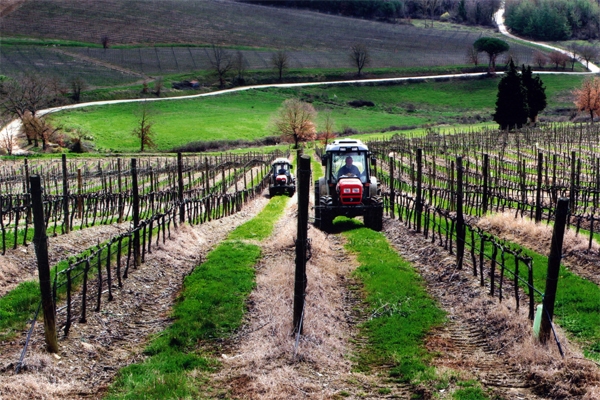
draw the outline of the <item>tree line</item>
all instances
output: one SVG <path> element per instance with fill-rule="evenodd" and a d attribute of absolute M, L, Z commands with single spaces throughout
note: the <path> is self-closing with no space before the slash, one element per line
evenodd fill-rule
<path fill-rule="evenodd" d="M 398 0 L 238 0 L 243 2 L 280 7 L 301 8 L 331 14 L 360 18 L 393 21 L 397 19 L 423 19 L 432 21 L 439 18 L 467 24 L 480 25 L 493 25 L 493 15 L 500 6 L 500 0 L 408 0 L 404 1 Z"/>
<path fill-rule="evenodd" d="M 527 36 L 537 40 L 595 39 L 600 37 L 600 7 L 595 1 L 583 0 L 510 0 L 506 2 L 505 20 L 506 25 L 517 34 Z"/>

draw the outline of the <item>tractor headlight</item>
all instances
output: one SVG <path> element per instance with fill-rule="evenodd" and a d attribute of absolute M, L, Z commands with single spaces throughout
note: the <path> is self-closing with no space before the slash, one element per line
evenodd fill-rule
<path fill-rule="evenodd" d="M 346 193 L 351 193 L 351 189 L 349 188 L 344 188 L 343 191 L 343 193 L 348 194 Z"/>
<path fill-rule="evenodd" d="M 352 193 L 359 193 L 360 191 L 360 189 L 358 188 L 353 188 L 352 191 Z"/>

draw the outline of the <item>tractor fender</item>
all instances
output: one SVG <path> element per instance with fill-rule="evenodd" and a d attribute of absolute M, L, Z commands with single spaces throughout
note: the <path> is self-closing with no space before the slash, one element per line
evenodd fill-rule
<path fill-rule="evenodd" d="M 378 182 L 376 177 L 372 176 L 370 177 L 369 196 L 371 198 L 372 198 L 378 195 Z"/>
<path fill-rule="evenodd" d="M 328 196 L 329 194 L 329 188 L 326 181 L 325 177 L 322 177 L 318 179 L 319 197 L 324 196 Z"/>

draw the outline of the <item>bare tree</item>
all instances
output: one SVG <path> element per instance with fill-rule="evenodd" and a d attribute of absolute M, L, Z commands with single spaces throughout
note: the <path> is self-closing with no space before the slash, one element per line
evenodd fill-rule
<path fill-rule="evenodd" d="M 223 48 L 218 46 L 212 45 L 210 54 L 209 58 L 212 68 L 216 74 L 219 80 L 220 87 L 225 87 L 225 79 L 228 72 L 233 68 L 233 64 L 231 55 L 228 51 Z"/>
<path fill-rule="evenodd" d="M 12 119 L 9 114 L 3 113 L 0 116 L 0 149 L 4 149 L 8 155 L 12 155 L 13 151 L 16 146 L 17 134 L 16 129 L 10 126 L 10 123 Z"/>
<path fill-rule="evenodd" d="M 35 75 L 23 75 L 15 79 L 10 79 L 4 82 L 2 86 L 3 101 L 0 104 L 0 109 L 9 115 L 24 120 L 28 115 L 35 117 L 38 110 L 48 105 L 49 101 L 53 97 L 48 80 L 39 77 Z M 28 135 L 28 144 L 32 144 L 32 137 Z"/>
<path fill-rule="evenodd" d="M 274 124 L 277 131 L 285 141 L 293 141 L 297 149 L 300 141 L 310 141 L 315 139 L 316 135 L 316 130 L 315 121 L 317 113 L 311 104 L 293 98 L 285 100 L 276 117 L 275 116 Z"/>
<path fill-rule="evenodd" d="M 544 68 L 548 61 L 548 59 L 544 53 L 540 51 L 535 51 L 533 55 L 533 60 L 536 65 L 540 68 Z"/>
<path fill-rule="evenodd" d="M 42 140 L 42 150 L 47 150 L 49 142 L 62 141 L 59 134 L 62 129 L 61 127 L 56 127 L 51 124 L 47 118 L 43 117 L 39 117 L 28 112 L 23 120 L 22 118 L 23 128 L 28 138 L 32 138 L 35 142 L 35 146 L 38 147 L 38 140 Z"/>
<path fill-rule="evenodd" d="M 364 43 L 356 43 L 352 45 L 350 53 L 350 60 L 353 65 L 357 68 L 357 74 L 360 78 L 363 68 L 367 66 L 371 63 L 371 59 L 370 54 L 367 47 Z"/>
<path fill-rule="evenodd" d="M 154 82 L 154 92 L 153 92 L 156 96 L 160 97 L 162 89 L 163 89 L 164 85 L 163 78 L 159 76 L 156 79 Z"/>
<path fill-rule="evenodd" d="M 569 54 L 568 52 L 569 61 L 571 64 L 571 71 L 574 71 L 574 66 L 579 60 L 578 51 L 579 53 L 579 46 L 575 43 L 569 43 L 567 47 Z"/>
<path fill-rule="evenodd" d="M 321 141 L 325 146 L 329 143 L 329 141 L 336 137 L 334 130 L 334 121 L 331 114 L 331 111 L 326 111 L 324 117 L 323 126 L 323 131 L 317 135 L 317 139 Z"/>
<path fill-rule="evenodd" d="M 78 76 L 79 77 L 74 77 L 71 81 L 71 87 L 72 91 L 71 98 L 77 103 L 79 103 L 81 99 L 81 94 L 87 87 L 87 85 L 84 79 Z"/>
<path fill-rule="evenodd" d="M 245 80 L 244 76 L 247 68 L 246 65 L 246 60 L 242 52 L 238 50 L 235 55 L 233 59 L 233 68 L 236 74 L 236 80 L 237 84 L 244 84 Z"/>
<path fill-rule="evenodd" d="M 154 123 L 154 112 L 146 100 L 140 103 L 140 107 L 137 112 L 137 125 L 132 132 L 132 135 L 140 139 L 140 151 L 144 152 L 147 148 L 151 149 L 157 147 L 154 141 L 155 133 L 153 129 Z"/>
<path fill-rule="evenodd" d="M 593 60 L 597 57 L 598 57 L 598 50 L 595 46 L 589 45 L 580 45 L 582 46 L 578 46 L 578 52 L 581 57 L 586 63 L 586 68 L 588 68 L 589 64 L 589 62 Z"/>
<path fill-rule="evenodd" d="M 465 58 L 466 62 L 472 64 L 476 66 L 478 66 L 479 62 L 479 53 L 472 45 L 468 45 L 466 48 L 466 53 Z"/>
<path fill-rule="evenodd" d="M 272 54 L 271 60 L 271 64 L 278 73 L 279 81 L 282 81 L 283 72 L 289 68 L 289 56 L 287 52 L 283 50 L 280 50 Z"/>
<path fill-rule="evenodd" d="M 569 59 L 569 56 L 561 52 L 557 51 L 553 51 L 548 54 L 548 58 L 550 63 L 555 65 L 555 69 L 556 68 L 562 67 L 564 70 Z"/>

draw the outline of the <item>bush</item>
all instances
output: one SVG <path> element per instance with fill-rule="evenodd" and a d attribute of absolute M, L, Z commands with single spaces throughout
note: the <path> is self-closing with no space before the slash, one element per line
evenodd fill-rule
<path fill-rule="evenodd" d="M 269 137 L 260 138 L 252 141 L 244 140 L 236 140 L 228 141 L 224 140 L 202 141 L 196 141 L 171 149 L 170 152 L 180 152 L 184 153 L 214 151 L 222 151 L 229 150 L 234 148 L 270 146 L 276 145 L 280 143 L 280 139 L 275 136 L 267 136 Z"/>
<path fill-rule="evenodd" d="M 359 108 L 362 107 L 373 107 L 375 104 L 373 102 L 364 100 L 354 100 L 347 103 L 347 104 L 353 107 Z"/>

